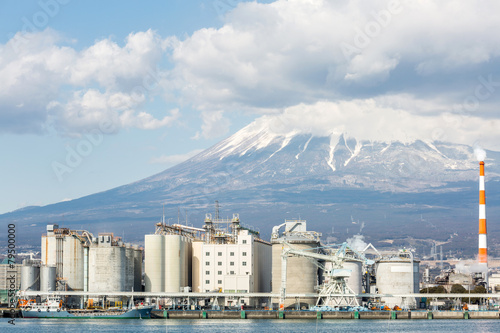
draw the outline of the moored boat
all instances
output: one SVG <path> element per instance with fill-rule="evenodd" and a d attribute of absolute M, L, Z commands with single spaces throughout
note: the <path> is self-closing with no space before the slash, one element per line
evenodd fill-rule
<path fill-rule="evenodd" d="M 151 315 L 152 306 L 140 306 L 123 309 L 116 308 L 103 310 L 99 309 L 67 309 L 62 307 L 62 301 L 55 297 L 48 297 L 46 301 L 41 303 L 37 303 L 32 300 L 28 301 L 24 300 L 20 301 L 20 307 L 23 318 L 63 318 L 86 319 L 132 319 L 134 318 L 149 319 Z"/>

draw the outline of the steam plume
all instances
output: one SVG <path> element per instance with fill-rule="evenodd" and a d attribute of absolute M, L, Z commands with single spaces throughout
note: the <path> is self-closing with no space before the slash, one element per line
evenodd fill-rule
<path fill-rule="evenodd" d="M 484 161 L 486 157 L 486 151 L 479 146 L 478 144 L 474 144 L 474 154 L 478 162 L 479 161 Z"/>

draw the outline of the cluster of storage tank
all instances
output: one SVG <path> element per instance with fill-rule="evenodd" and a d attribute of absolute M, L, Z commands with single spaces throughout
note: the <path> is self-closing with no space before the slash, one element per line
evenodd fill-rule
<path fill-rule="evenodd" d="M 191 285 L 191 270 L 192 242 L 190 238 L 179 235 L 170 235 L 154 234 L 145 236 L 145 292 L 178 292 L 183 288 Z"/>
<path fill-rule="evenodd" d="M 141 283 L 142 277 L 142 251 L 137 247 L 127 246 L 121 241 L 114 242 L 111 234 L 101 234 L 94 239 L 88 250 L 88 286 L 88 290 L 94 292 L 119 291 L 142 291 Z"/>
<path fill-rule="evenodd" d="M 419 261 L 414 259 L 411 252 L 402 251 L 380 257 L 369 265 L 359 261 L 346 259 L 342 264 L 342 269 L 350 271 L 350 275 L 346 280 L 347 285 L 351 288 L 354 293 L 360 295 L 364 293 L 393 294 L 410 294 L 419 292 Z M 298 220 L 296 221 L 288 221 L 273 229 L 272 244 L 272 292 L 277 294 L 281 292 L 282 253 L 290 245 L 296 250 L 314 250 L 320 247 L 319 238 L 312 237 L 314 232 L 307 232 L 305 221 Z M 303 257 L 288 257 L 287 264 L 286 294 L 316 294 L 321 283 L 327 282 L 328 278 L 311 260 Z M 380 300 L 390 307 L 398 305 L 416 306 L 415 299 L 404 300 L 400 297 L 385 297 Z M 314 304 L 318 298 L 301 298 L 300 302 Z M 295 304 L 297 300 L 288 298 L 285 302 L 285 307 Z M 332 270 L 332 262 L 325 262 L 325 271 Z M 284 226 L 284 232 L 280 234 L 279 229 Z M 274 304 L 278 300 L 273 300 Z M 370 281 L 374 282 L 371 286 Z"/>
<path fill-rule="evenodd" d="M 29 260 L 24 260 L 21 269 L 21 290 L 28 291 L 37 291 L 50 292 L 56 290 L 56 267 L 52 266 L 40 266 L 40 262 L 33 262 Z"/>

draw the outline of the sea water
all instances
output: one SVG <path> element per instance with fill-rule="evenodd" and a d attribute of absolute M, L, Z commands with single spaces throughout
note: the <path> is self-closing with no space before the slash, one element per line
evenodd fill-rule
<path fill-rule="evenodd" d="M 412 332 L 476 332 L 500 332 L 500 320 L 414 320 L 338 320 L 331 320 L 327 319 L 319 320 L 277 320 L 263 319 L 255 320 L 239 319 L 231 320 L 209 319 L 183 320 L 161 319 L 95 319 L 89 320 L 67 319 L 29 319 L 17 318 L 14 325 L 9 324 L 7 318 L 0 318 L 0 332 L 34 332 L 38 333 L 47 332 L 69 332 L 73 333 L 80 332 L 201 332 L 209 333 L 216 332 L 246 332 L 250 333 L 271 332 L 284 332 L 288 333 L 303 332 Z"/>

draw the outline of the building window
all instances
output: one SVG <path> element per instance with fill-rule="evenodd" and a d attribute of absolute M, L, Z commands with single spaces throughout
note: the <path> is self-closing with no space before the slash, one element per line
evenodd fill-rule
<path fill-rule="evenodd" d="M 218 256 L 222 256 L 222 252 L 218 252 Z"/>
<path fill-rule="evenodd" d="M 206 252 L 206 256 L 210 256 L 210 252 Z"/>
<path fill-rule="evenodd" d="M 218 284 L 221 285 L 222 284 L 222 280 L 218 280 Z"/>
<path fill-rule="evenodd" d="M 243 263 L 242 261 L 242 266 L 246 266 L 247 264 L 247 263 L 245 260 Z"/>
<path fill-rule="evenodd" d="M 222 271 L 218 271 L 218 275 L 222 275 Z"/>
<path fill-rule="evenodd" d="M 234 275 L 236 273 L 234 271 L 230 271 L 230 275 Z"/>
<path fill-rule="evenodd" d="M 206 275 L 210 275 L 210 271 L 206 271 Z"/>
<path fill-rule="evenodd" d="M 210 284 L 210 280 L 206 280 L 205 282 L 206 284 Z"/>
<path fill-rule="evenodd" d="M 242 252 L 242 256 L 247 256 L 247 252 Z"/>
<path fill-rule="evenodd" d="M 210 264 L 210 262 L 208 260 L 205 264 L 207 265 L 205 266 L 209 266 Z"/>
<path fill-rule="evenodd" d="M 222 262 L 218 262 L 218 266 L 222 266 Z"/>
<path fill-rule="evenodd" d="M 230 256 L 234 256 L 234 252 L 230 252 Z"/>
<path fill-rule="evenodd" d="M 242 240 L 242 244 L 247 244 L 247 240 Z"/>
<path fill-rule="evenodd" d="M 230 262 L 230 266 L 234 266 L 234 262 Z"/>

